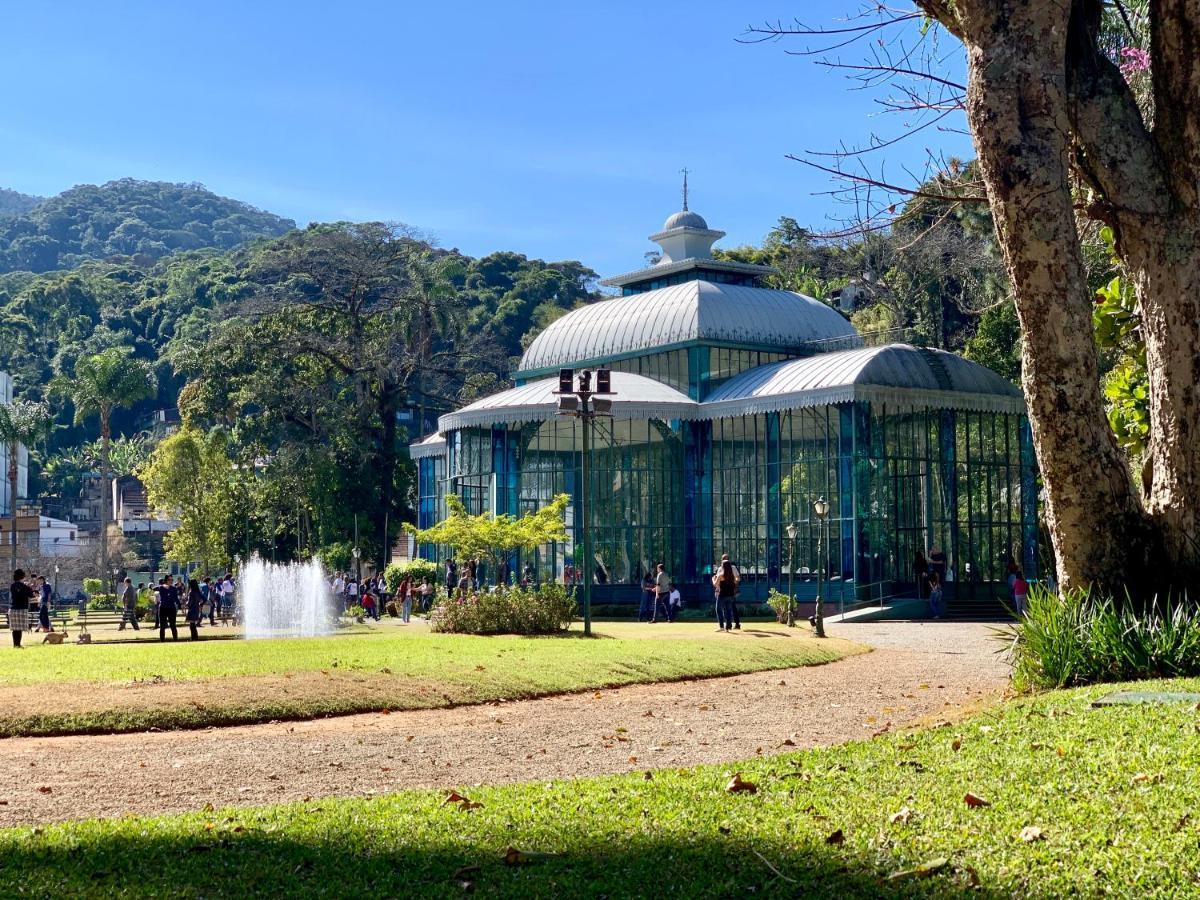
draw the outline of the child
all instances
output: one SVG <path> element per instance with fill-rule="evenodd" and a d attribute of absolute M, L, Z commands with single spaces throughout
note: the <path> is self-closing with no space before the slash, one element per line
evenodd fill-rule
<path fill-rule="evenodd" d="M 371 592 L 365 592 L 362 597 L 362 605 L 366 615 L 378 621 L 379 619 L 375 598 Z"/>
<path fill-rule="evenodd" d="M 939 575 L 935 568 L 928 573 L 929 592 L 929 601 L 933 618 L 938 619 L 943 618 L 942 597 L 942 587 Z"/>
<path fill-rule="evenodd" d="M 1024 615 L 1026 611 L 1027 605 L 1028 585 L 1023 576 L 1023 572 L 1017 571 L 1012 589 L 1015 608 L 1018 615 Z"/>

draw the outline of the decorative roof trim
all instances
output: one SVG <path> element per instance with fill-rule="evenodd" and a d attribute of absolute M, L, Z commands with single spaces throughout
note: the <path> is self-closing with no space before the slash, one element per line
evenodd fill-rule
<path fill-rule="evenodd" d="M 808 390 L 779 395 L 726 400 L 700 404 L 698 419 L 709 420 L 849 403 L 860 401 L 883 405 L 891 409 L 913 410 L 920 409 L 941 409 L 983 412 L 1023 414 L 1025 409 L 1024 401 L 1018 398 L 995 395 L 921 389 L 898 388 L 870 385 L 849 385 L 837 387 Z"/>
<path fill-rule="evenodd" d="M 427 437 L 418 442 L 409 445 L 410 458 L 415 460 L 424 458 L 445 456 L 447 445 L 445 437 L 442 433 L 438 432 Z"/>
<path fill-rule="evenodd" d="M 661 263 L 638 270 L 605 278 L 600 281 L 602 285 L 620 287 L 635 282 L 666 276 L 693 269 L 702 268 L 763 276 L 775 274 L 779 271 L 775 267 L 714 258 L 689 258 L 668 263 Z"/>

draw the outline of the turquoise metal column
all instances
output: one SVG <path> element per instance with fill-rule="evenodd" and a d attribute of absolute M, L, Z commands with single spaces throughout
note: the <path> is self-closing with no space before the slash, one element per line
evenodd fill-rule
<path fill-rule="evenodd" d="M 1030 424 L 1028 418 L 1022 414 L 1019 423 L 1021 491 L 1022 539 L 1022 563 L 1026 580 L 1038 577 L 1038 502 L 1037 465 Z"/>

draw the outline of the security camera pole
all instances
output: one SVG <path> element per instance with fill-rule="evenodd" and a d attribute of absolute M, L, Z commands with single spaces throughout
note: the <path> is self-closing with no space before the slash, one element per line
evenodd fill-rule
<path fill-rule="evenodd" d="M 582 427 L 582 488 L 579 494 L 579 503 L 574 524 L 576 534 L 582 531 L 582 555 L 584 566 L 579 566 L 579 554 L 575 554 L 577 578 L 582 579 L 585 636 L 591 636 L 591 590 L 594 562 L 592 547 L 592 532 L 588 520 L 591 502 L 590 456 L 594 421 L 597 416 L 611 417 L 612 402 L 611 371 L 603 367 L 595 371 L 595 390 L 592 389 L 592 369 L 583 369 L 576 374 L 573 369 L 559 369 L 558 414 L 580 418 Z"/>

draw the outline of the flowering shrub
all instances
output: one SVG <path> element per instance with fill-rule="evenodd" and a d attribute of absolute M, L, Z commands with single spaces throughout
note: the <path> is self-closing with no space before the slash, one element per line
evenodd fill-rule
<path fill-rule="evenodd" d="M 481 634 L 513 633 L 525 635 L 548 634 L 565 630 L 575 617 L 576 605 L 573 592 L 569 592 L 563 585 L 546 584 L 535 588 L 498 588 L 492 592 L 470 593 L 463 597 L 452 597 L 442 600 L 434 607 L 430 618 L 432 630 L 442 632 Z"/>

